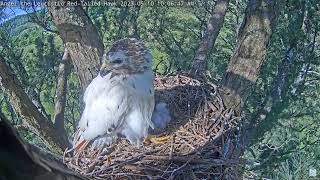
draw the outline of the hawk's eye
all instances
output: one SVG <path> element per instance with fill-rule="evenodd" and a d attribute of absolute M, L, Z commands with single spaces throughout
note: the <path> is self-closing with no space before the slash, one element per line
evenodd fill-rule
<path fill-rule="evenodd" d="M 117 59 L 113 61 L 110 63 L 117 64 L 121 64 L 122 62 L 122 60 L 121 59 Z"/>

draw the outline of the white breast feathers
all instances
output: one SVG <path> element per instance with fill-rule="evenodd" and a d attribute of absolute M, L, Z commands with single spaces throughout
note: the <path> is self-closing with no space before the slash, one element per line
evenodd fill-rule
<path fill-rule="evenodd" d="M 154 107 L 154 96 L 153 75 L 153 71 L 147 71 L 141 74 L 127 75 L 126 76 L 120 75 L 112 77 L 110 73 L 103 77 L 99 75 L 94 79 L 87 88 L 84 95 L 85 108 L 79 123 L 79 129 L 77 134 L 75 145 L 82 140 L 89 141 L 96 140 L 100 143 L 92 143 L 100 145 L 105 143 L 110 145 L 112 138 L 109 137 L 117 137 L 118 134 L 121 134 L 129 140 L 131 144 L 140 145 L 141 141 L 147 136 L 149 127 L 153 128 L 153 124 L 151 118 Z"/>

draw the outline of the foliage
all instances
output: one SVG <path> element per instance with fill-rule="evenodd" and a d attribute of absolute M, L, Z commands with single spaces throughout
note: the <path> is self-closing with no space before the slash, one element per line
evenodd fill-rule
<path fill-rule="evenodd" d="M 319 60 L 320 56 L 319 41 L 320 43 L 319 33 L 320 23 L 319 4 L 318 0 L 289 0 L 284 4 L 268 49 L 267 57 L 253 93 L 247 102 L 246 109 L 248 119 L 258 124 L 254 140 L 243 156 L 247 159 L 253 161 L 255 165 L 250 165 L 246 169 L 254 173 L 256 177 L 266 177 L 274 179 L 307 179 L 309 167 L 314 167 L 320 171 L 319 163 L 320 155 L 320 100 L 320 89 L 319 85 L 320 75 Z M 145 41 L 150 49 L 154 59 L 154 70 L 161 74 L 166 74 L 181 71 L 188 71 L 202 35 L 212 8 L 204 6 L 190 7 L 143 7 L 87 7 L 88 14 L 97 27 L 107 50 L 115 40 L 125 37 L 139 37 Z M 31 21 L 28 15 L 22 15 L 0 24 L 0 46 L 1 54 L 12 68 L 22 82 L 30 97 L 40 100 L 46 112 L 52 117 L 54 109 L 54 101 L 58 66 L 63 54 L 63 44 L 58 35 L 47 31 Z M 228 61 L 232 54 L 236 44 L 237 31 L 242 20 L 247 2 L 243 0 L 231 1 L 223 27 L 208 59 L 208 69 L 213 79 L 221 79 L 226 69 Z M 66 110 L 65 115 L 67 132 L 71 135 L 74 131 L 81 112 L 81 95 L 79 82 L 73 68 L 68 78 L 68 89 Z M 13 109 L 3 89 L 0 93 L 1 110 L 15 125 L 19 125 L 21 121 Z M 272 107 L 265 120 L 261 123 L 257 121 L 263 109 Z M 34 143 L 39 143 L 31 132 L 21 130 L 26 137 Z M 43 17 L 44 11 L 38 11 L 39 17 Z M 282 73 L 281 68 L 287 70 Z"/>

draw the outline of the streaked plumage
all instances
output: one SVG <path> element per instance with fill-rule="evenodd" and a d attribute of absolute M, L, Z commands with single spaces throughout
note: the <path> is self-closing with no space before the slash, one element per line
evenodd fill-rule
<path fill-rule="evenodd" d="M 93 147 L 99 147 L 105 144 L 110 144 L 119 134 L 124 136 L 133 144 L 139 146 L 148 133 L 148 127 L 154 128 L 153 124 L 151 120 L 152 113 L 154 109 L 154 88 L 153 84 L 154 76 L 151 68 L 152 64 L 151 54 L 142 42 L 135 39 L 122 39 L 114 43 L 109 52 L 104 55 L 102 59 L 103 63 L 99 74 L 90 84 L 85 91 L 84 96 L 85 108 L 81 117 L 77 131 L 74 138 L 74 145 L 76 149 L 80 149 L 87 145 L 90 141 L 93 141 Z"/>

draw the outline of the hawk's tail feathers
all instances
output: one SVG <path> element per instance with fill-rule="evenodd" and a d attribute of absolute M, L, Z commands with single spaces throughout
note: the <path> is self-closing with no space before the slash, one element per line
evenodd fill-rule
<path fill-rule="evenodd" d="M 85 140 L 82 136 L 82 134 L 80 129 L 78 129 L 74 135 L 73 143 L 73 147 L 68 152 L 74 151 L 75 156 L 76 155 L 83 151 L 87 146 L 90 142 L 91 141 Z"/>
<path fill-rule="evenodd" d="M 77 144 L 74 146 L 74 151 L 75 155 L 76 155 L 83 151 L 87 146 L 90 142 L 91 141 L 83 140 L 81 141 Z"/>

